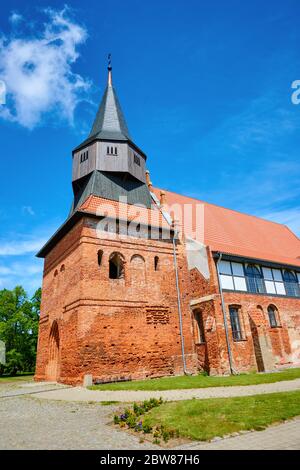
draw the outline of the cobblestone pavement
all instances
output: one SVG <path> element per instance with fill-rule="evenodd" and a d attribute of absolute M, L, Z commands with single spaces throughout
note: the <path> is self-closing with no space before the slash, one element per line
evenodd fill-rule
<path fill-rule="evenodd" d="M 112 426 L 111 422 L 113 413 L 120 405 L 114 405 L 104 406 L 94 401 L 73 402 L 69 392 L 68 401 L 60 401 L 61 397 L 56 396 L 56 400 L 45 399 L 45 395 L 66 393 L 76 389 L 50 383 L 0 384 L 0 423 L 5 423 L 5 431 L 0 433 L 0 449 L 110 449 L 155 449 L 160 448 L 148 442 L 139 443 L 139 436 L 132 435 Z M 206 450 L 227 449 L 300 449 L 300 417 L 293 420 L 267 429 L 259 432 L 250 432 L 229 438 L 216 440 L 210 443 L 193 442 L 182 445 L 177 449 Z M 281 391 L 286 390 L 287 381 L 276 384 L 269 384 L 265 392 Z M 110 392 L 90 392 L 91 394 L 108 393 L 107 400 L 115 400 L 116 396 Z M 300 387 L 298 381 L 290 381 L 290 390 Z M 246 387 L 235 387 L 230 392 L 236 394 L 237 389 Z M 166 392 L 196 392 L 194 390 Z M 274 386 L 280 383 L 281 387 L 274 390 Z M 225 387 L 227 394 L 232 387 Z M 209 389 L 202 389 L 201 391 L 210 393 Z M 263 393 L 260 388 L 259 392 L 255 389 L 255 393 Z M 153 396 L 153 392 L 149 392 L 149 396 Z M 55 391 L 42 391 L 51 389 Z M 211 394 L 201 397 L 206 398 Z M 185 395 L 184 398 L 192 398 Z"/>
<path fill-rule="evenodd" d="M 170 401 L 174 401 L 195 398 L 199 399 L 204 398 L 216 398 L 223 397 L 244 396 L 268 393 L 288 391 L 296 390 L 300 389 L 300 378 L 295 380 L 285 381 L 274 383 L 244 386 L 236 386 L 178 390 L 160 391 L 109 391 L 89 390 L 82 387 L 64 388 L 39 394 L 40 398 L 44 398 L 56 400 L 75 401 L 107 401 L 111 400 L 125 402 L 139 401 L 153 397 L 157 398 L 161 397 L 165 400 Z"/>
<path fill-rule="evenodd" d="M 149 442 L 139 443 L 139 437 L 120 430 L 110 425 L 116 405 L 104 406 L 94 403 L 77 403 L 43 400 L 37 399 L 37 394 L 33 396 L 23 395 L 0 398 L 0 422 L 2 426 L 0 437 L 0 449 L 103 449 L 153 449 L 158 447 Z"/>
<path fill-rule="evenodd" d="M 249 432 L 233 437 L 223 439 L 219 439 L 209 443 L 194 443 L 179 447 L 180 449 L 199 450 L 300 450 L 300 418 L 297 418 L 282 424 L 272 426 L 262 431 Z"/>
<path fill-rule="evenodd" d="M 57 391 L 61 389 L 68 388 L 68 386 L 56 383 L 57 382 L 39 382 L 41 383 L 34 382 L 19 382 L 15 382 L 7 383 L 0 383 L 0 398 L 16 396 L 28 394 L 37 394 L 41 392 L 50 391 Z"/>

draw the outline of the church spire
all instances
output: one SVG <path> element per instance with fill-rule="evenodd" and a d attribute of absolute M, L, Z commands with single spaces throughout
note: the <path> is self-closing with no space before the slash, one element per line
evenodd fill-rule
<path fill-rule="evenodd" d="M 108 86 L 112 87 L 112 70 L 111 59 L 111 55 L 109 52 L 108 57 Z"/>
<path fill-rule="evenodd" d="M 107 85 L 89 136 L 87 140 L 96 139 L 123 140 L 131 140 L 125 118 L 115 90 L 112 84 L 112 77 L 111 54 L 108 54 L 108 78 Z"/>
<path fill-rule="evenodd" d="M 120 195 L 126 195 L 130 203 L 142 203 L 150 208 L 152 200 L 148 188 L 145 182 L 145 171 L 146 155 L 132 140 L 114 87 L 112 83 L 112 70 L 111 57 L 109 53 L 107 67 L 108 72 L 106 87 L 89 135 L 82 143 L 73 150 L 73 161 L 72 178 L 74 194 L 74 203 L 73 210 L 85 200 L 88 194 L 95 194 L 108 199 L 117 200 Z"/>

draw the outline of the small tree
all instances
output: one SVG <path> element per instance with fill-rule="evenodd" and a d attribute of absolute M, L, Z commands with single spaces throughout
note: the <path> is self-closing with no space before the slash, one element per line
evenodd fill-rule
<path fill-rule="evenodd" d="M 0 291 L 0 339 L 5 342 L 6 348 L 6 365 L 0 369 L 0 373 L 7 372 L 11 374 L 16 374 L 17 372 L 34 371 L 38 330 L 38 324 L 40 311 L 41 289 L 37 290 L 31 299 L 28 299 L 27 293 L 20 285 L 11 290 L 4 289 Z"/>

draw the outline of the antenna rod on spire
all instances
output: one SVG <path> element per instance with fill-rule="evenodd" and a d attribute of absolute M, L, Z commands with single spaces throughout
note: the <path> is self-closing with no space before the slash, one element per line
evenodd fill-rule
<path fill-rule="evenodd" d="M 111 57 L 111 53 L 109 53 L 108 56 L 108 85 L 111 86 L 112 86 L 112 72 Z"/>

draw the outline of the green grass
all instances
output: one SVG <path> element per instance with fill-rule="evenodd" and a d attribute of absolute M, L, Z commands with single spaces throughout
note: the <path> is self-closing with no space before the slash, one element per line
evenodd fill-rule
<path fill-rule="evenodd" d="M 179 389 L 208 388 L 206 387 L 234 386 L 259 384 L 266 383 L 272 383 L 287 380 L 292 380 L 300 377 L 300 368 L 293 368 L 281 372 L 260 374 L 255 373 L 224 377 L 213 377 L 201 375 L 192 376 L 169 377 L 154 379 L 150 379 L 139 381 L 132 381 L 95 385 L 88 387 L 91 390 L 146 390 L 157 391 Z"/>
<path fill-rule="evenodd" d="M 34 374 L 31 372 L 24 372 L 26 373 L 18 374 L 15 376 L 10 376 L 6 375 L 0 376 L 0 383 L 3 382 L 7 383 L 10 382 L 25 381 L 29 381 L 33 380 L 33 378 Z"/>
<path fill-rule="evenodd" d="M 121 402 L 112 400 L 110 401 L 104 401 L 100 402 L 100 405 L 103 406 L 108 406 L 116 404 L 118 404 Z"/>
<path fill-rule="evenodd" d="M 180 436 L 196 440 L 209 440 L 217 436 L 221 437 L 229 434 L 243 430 L 262 430 L 273 423 L 282 421 L 300 415 L 300 391 L 277 393 L 244 397 L 198 400 L 194 399 L 177 402 L 170 402 L 153 409 L 145 415 L 144 422 L 152 426 L 164 425 L 168 429 L 176 430 Z"/>

